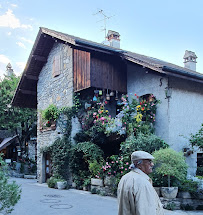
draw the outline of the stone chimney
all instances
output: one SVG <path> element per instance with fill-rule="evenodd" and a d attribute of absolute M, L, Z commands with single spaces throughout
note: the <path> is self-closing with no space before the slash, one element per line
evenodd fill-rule
<path fill-rule="evenodd" d="M 14 72 L 10 63 L 8 63 L 8 65 L 6 67 L 6 76 L 12 76 L 10 75 L 14 74 Z"/>
<path fill-rule="evenodd" d="M 110 30 L 108 30 L 107 38 L 110 44 L 110 46 L 117 48 L 120 48 L 120 34 L 118 32 Z"/>
<path fill-rule="evenodd" d="M 190 51 L 186 50 L 185 53 L 184 58 L 183 56 L 184 62 L 184 67 L 194 71 L 196 71 L 196 66 L 197 60 L 196 62 L 197 57 L 195 53 L 195 52 Z"/>

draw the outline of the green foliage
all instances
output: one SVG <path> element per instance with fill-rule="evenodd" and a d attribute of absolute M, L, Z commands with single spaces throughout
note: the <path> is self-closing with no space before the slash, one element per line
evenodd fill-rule
<path fill-rule="evenodd" d="M 187 179 L 186 179 L 182 181 L 181 181 L 179 186 L 178 186 L 180 191 L 185 191 L 189 192 L 194 198 L 197 194 L 198 186 L 199 183 L 196 181 L 191 180 Z"/>
<path fill-rule="evenodd" d="M 63 138 L 59 138 L 55 140 L 55 141 L 51 146 L 43 148 L 41 152 L 45 152 L 43 153 L 49 152 L 51 155 L 52 162 L 52 166 L 53 176 L 56 178 L 68 179 L 69 173 L 68 167 L 69 167 L 70 152 L 71 144 L 69 138 L 68 139 L 65 135 Z"/>
<path fill-rule="evenodd" d="M 192 133 L 191 136 L 189 140 L 192 145 L 193 146 L 197 146 L 201 149 L 203 149 L 203 124 L 202 124 L 200 129 L 197 133 L 193 135 Z"/>
<path fill-rule="evenodd" d="M 185 161 L 185 157 L 184 157 L 182 152 L 177 152 L 170 148 L 165 148 L 167 149 L 160 149 L 159 151 L 155 151 L 153 154 L 154 158 L 155 157 L 154 161 L 155 167 L 155 172 L 160 175 L 162 176 L 166 176 L 166 175 L 170 177 L 172 176 L 181 181 L 186 179 L 187 171 L 187 167 L 188 167 Z M 167 185 L 170 186 L 170 183 Z"/>
<path fill-rule="evenodd" d="M 138 133 L 137 136 L 134 136 L 133 134 L 126 139 L 125 142 L 122 143 L 120 149 L 122 154 L 126 155 L 130 155 L 133 152 L 137 150 L 142 150 L 151 153 L 162 148 L 167 148 L 168 146 L 162 139 L 155 135 L 150 133 L 148 134 Z"/>
<path fill-rule="evenodd" d="M 176 204 L 174 202 L 170 202 L 168 203 L 163 207 L 168 210 L 173 210 L 171 211 L 175 210 Z"/>
<path fill-rule="evenodd" d="M 0 157 L 0 212 L 6 213 L 7 214 L 11 212 L 14 208 L 14 207 L 19 200 L 21 191 L 19 186 L 14 182 L 10 183 L 8 182 L 8 178 L 6 175 L 6 167 L 7 167 L 1 156 Z"/>
<path fill-rule="evenodd" d="M 67 137 L 70 136 L 72 128 L 72 120 L 71 120 L 74 115 L 75 109 L 74 111 L 74 107 L 70 108 L 72 107 L 63 107 L 60 111 L 60 115 L 63 115 L 59 118 L 58 123 L 58 124 L 64 135 L 65 134 Z"/>
<path fill-rule="evenodd" d="M 89 168 L 89 164 L 92 163 L 98 162 L 98 163 L 102 162 L 103 159 L 102 154 L 103 156 L 103 152 L 97 145 L 90 142 L 81 142 L 83 143 L 79 143 L 72 148 L 71 151 L 71 156 L 70 163 L 71 171 L 73 174 L 73 179 L 79 189 L 86 185 L 84 185 L 85 181 L 89 179 L 91 175 L 90 169 Z"/>
<path fill-rule="evenodd" d="M 13 75 L 9 77 L 5 77 L 1 83 L 0 81 L 0 129 L 3 129 L 10 130 L 15 133 L 19 135 L 19 139 L 21 148 L 29 138 L 30 135 L 36 135 L 36 122 L 37 118 L 36 111 L 32 109 L 24 108 L 19 108 L 11 106 L 11 102 L 15 92 L 17 85 L 19 81 L 19 77 Z"/>
<path fill-rule="evenodd" d="M 51 188 L 56 188 L 57 179 L 54 177 L 50 177 L 47 181 L 48 187 Z"/>
<path fill-rule="evenodd" d="M 60 112 L 57 107 L 53 104 L 52 104 L 50 105 L 46 108 L 46 109 L 42 111 L 42 118 L 49 121 L 56 121 L 58 119 Z"/>
<path fill-rule="evenodd" d="M 99 172 L 101 167 L 101 163 L 99 163 L 95 160 L 93 161 L 89 161 L 89 169 L 91 173 L 91 177 L 95 178 L 96 176 L 97 178 L 98 172 Z"/>

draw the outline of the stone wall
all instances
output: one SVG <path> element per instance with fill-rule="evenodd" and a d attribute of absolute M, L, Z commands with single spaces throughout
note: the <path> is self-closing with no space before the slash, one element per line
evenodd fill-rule
<path fill-rule="evenodd" d="M 38 107 L 37 105 L 38 113 L 38 117 L 37 146 L 38 168 L 37 173 L 39 182 L 45 182 L 46 178 L 45 177 L 45 160 L 44 156 L 41 152 L 41 149 L 46 146 L 50 146 L 57 138 L 62 136 L 60 128 L 56 124 L 56 130 L 40 131 L 40 118 L 41 116 L 40 111 L 46 109 L 50 104 L 54 104 L 59 108 L 70 106 L 69 107 L 73 105 L 73 83 L 72 52 L 72 48 L 67 45 L 59 43 L 55 43 L 48 57 L 47 63 L 45 65 L 42 69 L 40 73 L 37 88 Z M 61 60 L 60 64 L 61 68 L 60 75 L 53 77 L 53 61 L 55 56 L 59 55 Z"/>

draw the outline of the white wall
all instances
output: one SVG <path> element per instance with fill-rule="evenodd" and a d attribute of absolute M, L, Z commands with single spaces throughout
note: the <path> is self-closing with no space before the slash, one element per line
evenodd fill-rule
<path fill-rule="evenodd" d="M 152 93 L 157 99 L 161 101 L 161 104 L 158 105 L 155 126 L 156 134 L 168 143 L 171 147 L 177 151 L 182 151 L 186 147 L 190 147 L 188 139 L 191 133 L 195 134 L 199 130 L 201 125 L 203 122 L 203 85 L 182 79 L 176 78 L 171 78 L 165 77 L 158 73 L 153 73 L 147 72 L 141 67 L 132 64 L 128 65 L 128 69 L 127 80 L 128 80 L 127 87 L 128 94 L 133 93 L 131 94 L 137 93 L 139 96 Z M 189 166 L 188 173 L 190 175 L 195 175 L 196 169 L 196 159 L 197 149 L 195 152 L 186 158 L 186 160 Z M 172 93 L 170 98 L 166 98 L 165 91 L 168 86 L 170 88 Z"/>

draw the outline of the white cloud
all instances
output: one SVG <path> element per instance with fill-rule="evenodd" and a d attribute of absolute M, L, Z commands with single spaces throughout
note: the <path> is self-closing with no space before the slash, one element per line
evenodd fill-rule
<path fill-rule="evenodd" d="M 11 32 L 7 32 L 7 35 L 10 36 L 11 34 Z"/>
<path fill-rule="evenodd" d="M 25 68 L 26 64 L 25 62 L 16 62 L 16 64 L 20 71 L 23 72 Z"/>
<path fill-rule="evenodd" d="M 19 6 L 15 4 L 11 4 L 11 6 L 15 8 Z"/>
<path fill-rule="evenodd" d="M 35 43 L 31 40 L 27 39 L 23 37 L 20 37 L 21 40 L 31 44 Z"/>
<path fill-rule="evenodd" d="M 14 16 L 16 15 L 14 15 L 12 10 L 8 9 L 8 10 L 4 15 L 0 16 L 0 27 L 8 27 L 13 29 L 18 28 L 32 29 L 32 26 L 30 25 L 21 24 L 19 19 Z"/>
<path fill-rule="evenodd" d="M 16 42 L 16 44 L 22 48 L 26 49 L 26 47 L 24 43 L 20 42 Z"/>
<path fill-rule="evenodd" d="M 7 64 L 10 62 L 9 58 L 4 55 L 0 55 L 0 63 Z"/>

